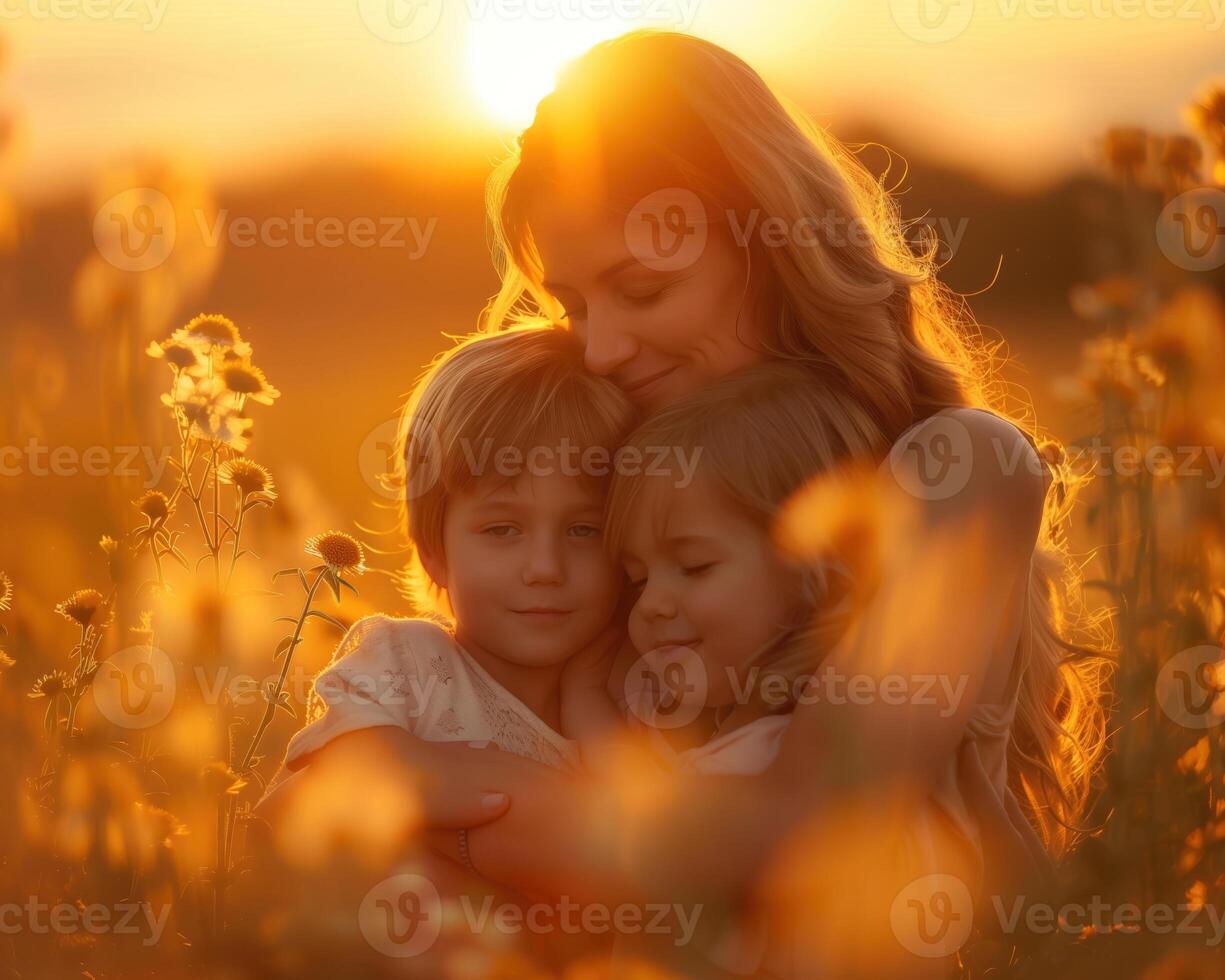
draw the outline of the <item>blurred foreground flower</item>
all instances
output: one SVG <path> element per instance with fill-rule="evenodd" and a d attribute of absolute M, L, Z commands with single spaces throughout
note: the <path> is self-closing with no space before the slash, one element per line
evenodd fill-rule
<path fill-rule="evenodd" d="M 11 580 L 6 573 L 0 571 L 0 611 L 9 611 L 11 608 L 11 603 L 13 595 L 13 588 Z"/>

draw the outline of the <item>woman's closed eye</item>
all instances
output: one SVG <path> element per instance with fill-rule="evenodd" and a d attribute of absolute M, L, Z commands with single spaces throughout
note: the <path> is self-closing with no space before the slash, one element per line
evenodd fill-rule
<path fill-rule="evenodd" d="M 684 575 L 689 576 L 701 575 L 712 568 L 719 563 L 713 561 L 694 565 L 682 566 L 681 570 Z"/>

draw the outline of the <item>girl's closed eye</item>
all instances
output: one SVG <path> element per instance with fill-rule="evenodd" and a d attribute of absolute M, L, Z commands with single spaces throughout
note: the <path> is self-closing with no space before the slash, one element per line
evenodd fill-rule
<path fill-rule="evenodd" d="M 596 525 L 586 524 L 573 525 L 570 529 L 571 532 L 581 532 L 576 534 L 577 537 L 588 539 L 598 537 L 602 534 L 602 528 Z"/>
<path fill-rule="evenodd" d="M 686 566 L 682 566 L 681 571 L 687 576 L 694 576 L 699 575 L 713 568 L 718 562 L 711 561 L 694 565 Z"/>

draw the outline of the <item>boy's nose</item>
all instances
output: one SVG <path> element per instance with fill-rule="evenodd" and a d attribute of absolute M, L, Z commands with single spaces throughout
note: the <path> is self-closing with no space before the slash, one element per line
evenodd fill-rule
<path fill-rule="evenodd" d="M 524 583 L 528 585 L 560 583 L 564 576 L 564 567 L 559 546 L 555 542 L 544 540 L 534 542 L 524 565 L 522 575 Z"/>

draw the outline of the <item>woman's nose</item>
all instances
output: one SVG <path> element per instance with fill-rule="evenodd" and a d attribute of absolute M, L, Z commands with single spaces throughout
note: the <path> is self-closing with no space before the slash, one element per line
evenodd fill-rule
<path fill-rule="evenodd" d="M 632 335 L 611 318 L 601 316 L 592 309 L 585 325 L 584 361 L 586 369 L 597 375 L 609 376 L 638 355 L 639 345 Z"/>

